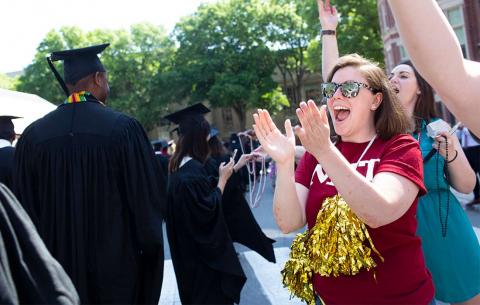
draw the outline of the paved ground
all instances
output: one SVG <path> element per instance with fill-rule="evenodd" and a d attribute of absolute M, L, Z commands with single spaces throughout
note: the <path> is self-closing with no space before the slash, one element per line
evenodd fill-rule
<path fill-rule="evenodd" d="M 275 252 L 277 260 L 277 264 L 269 263 L 257 254 L 240 245 L 236 245 L 237 250 L 243 268 L 247 276 L 247 282 L 242 292 L 240 305 L 281 305 L 285 304 L 298 305 L 303 304 L 297 299 L 290 300 L 288 292 L 282 287 L 280 275 L 280 271 L 288 257 L 289 247 L 296 233 L 285 235 L 279 231 L 274 221 L 272 214 L 272 208 L 273 191 L 269 184 L 258 208 L 252 209 L 258 222 L 266 234 L 277 241 L 275 244 Z M 164 280 L 161 296 L 159 304 L 164 305 L 173 305 L 180 304 L 175 278 L 169 252 L 168 245 L 166 245 L 165 254 L 166 254 Z M 480 240 L 480 207 L 473 208 L 466 211 Z M 472 195 L 457 194 L 459 199 L 464 203 L 472 199 Z M 446 305 L 441 302 L 437 302 L 438 305 Z"/>

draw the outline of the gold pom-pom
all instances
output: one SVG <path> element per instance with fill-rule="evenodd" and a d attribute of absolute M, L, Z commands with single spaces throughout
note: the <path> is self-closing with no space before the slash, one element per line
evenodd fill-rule
<path fill-rule="evenodd" d="M 306 247 L 309 233 L 308 230 L 303 233 L 297 235 L 292 243 L 290 247 L 291 251 L 289 256 L 289 260 L 285 263 L 284 269 L 281 271 L 283 284 L 290 291 L 291 295 L 295 296 L 301 299 L 309 305 L 315 305 L 315 296 L 312 283 L 312 277 L 313 275 L 308 251 Z"/>
<path fill-rule="evenodd" d="M 346 202 L 339 194 L 325 199 L 317 216 L 316 223 L 313 228 L 297 235 L 292 244 L 289 259 L 281 272 L 284 286 L 288 288 L 292 295 L 301 299 L 310 305 L 315 305 L 315 295 L 312 283 L 312 278 L 314 273 L 324 276 L 355 275 L 362 269 L 370 270 L 377 266 L 372 256 L 373 251 L 383 262 L 383 258 L 376 249 L 365 225 L 351 210 Z"/>
<path fill-rule="evenodd" d="M 326 199 L 322 204 L 322 208 L 318 213 L 315 226 L 311 228 L 306 247 L 309 252 L 313 271 L 323 276 L 355 275 L 359 273 L 362 268 L 370 270 L 377 266 L 372 256 L 374 251 L 383 262 L 383 258 L 376 249 L 365 225 L 351 210 L 349 206 L 341 196 L 337 195 Z"/>

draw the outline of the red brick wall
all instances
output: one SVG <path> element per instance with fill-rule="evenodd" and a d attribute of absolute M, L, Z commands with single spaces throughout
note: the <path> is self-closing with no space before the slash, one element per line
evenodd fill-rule
<path fill-rule="evenodd" d="M 466 33 L 469 51 L 471 59 L 476 61 L 480 61 L 480 0 L 464 0 L 464 9 L 465 23 Z"/>

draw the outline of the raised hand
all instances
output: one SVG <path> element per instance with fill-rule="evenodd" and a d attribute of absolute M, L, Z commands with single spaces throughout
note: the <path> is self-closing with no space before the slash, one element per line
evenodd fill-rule
<path fill-rule="evenodd" d="M 219 180 L 226 183 L 232 174 L 235 162 L 232 157 L 228 163 L 222 162 L 219 166 Z"/>
<path fill-rule="evenodd" d="M 303 102 L 300 103 L 300 108 L 297 108 L 296 113 L 302 126 L 295 126 L 295 131 L 306 150 L 316 157 L 326 149 L 331 148 L 332 143 L 330 139 L 330 129 L 326 112 L 326 106 L 324 105 L 319 109 L 313 101 L 309 100 L 307 103 Z"/>
<path fill-rule="evenodd" d="M 317 0 L 317 1 L 319 16 L 320 21 L 322 30 L 336 30 L 337 25 L 339 20 L 338 15 L 338 13 L 335 6 L 330 6 L 330 0 L 326 0 L 325 3 L 321 0 Z"/>
<path fill-rule="evenodd" d="M 456 147 L 455 142 L 456 135 L 452 135 L 448 132 L 442 132 L 437 136 L 435 137 L 435 141 L 432 145 L 433 148 L 437 149 L 441 156 L 443 156 L 446 160 L 447 156 L 447 147 L 448 149 L 448 161 L 452 160 L 456 155 Z"/>
<path fill-rule="evenodd" d="M 246 165 L 246 163 L 254 158 L 253 155 L 253 153 L 249 154 L 242 154 L 237 162 L 234 166 L 233 170 L 236 172 L 244 166 Z"/>
<path fill-rule="evenodd" d="M 258 112 L 253 115 L 255 123 L 253 126 L 257 137 L 261 144 L 264 151 L 279 164 L 286 164 L 290 162 L 293 164 L 295 152 L 295 139 L 290 120 L 285 120 L 285 125 L 286 135 L 283 135 L 274 123 L 269 114 L 268 111 L 259 109 Z"/>

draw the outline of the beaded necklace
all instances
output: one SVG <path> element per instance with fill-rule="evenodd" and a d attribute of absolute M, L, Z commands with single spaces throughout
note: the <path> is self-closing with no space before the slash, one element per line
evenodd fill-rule
<path fill-rule="evenodd" d="M 246 166 L 248 174 L 249 184 L 249 204 L 252 208 L 256 208 L 259 204 L 264 192 L 265 188 L 267 175 L 266 171 L 265 156 L 261 156 L 261 161 L 260 180 L 257 187 L 256 161 L 253 159 L 247 162 Z M 245 154 L 245 149 L 241 137 L 244 136 L 248 137 L 250 144 L 251 149 L 253 149 L 253 138 L 247 134 L 242 133 L 238 134 L 239 138 L 240 146 L 242 154 Z"/>
<path fill-rule="evenodd" d="M 446 237 L 448 226 L 448 219 L 450 207 L 450 197 L 447 192 L 447 197 L 445 209 L 442 209 L 442 198 L 440 190 L 439 179 L 439 163 L 440 157 L 438 151 L 435 155 L 436 159 L 436 163 L 435 167 L 436 171 L 436 188 L 438 196 L 438 209 L 440 225 L 442 236 L 444 238 Z M 449 186 L 450 177 L 448 169 L 448 163 L 447 161 L 449 157 L 448 152 L 448 141 L 445 141 L 446 147 L 446 155 L 444 165 L 444 172 L 447 183 L 447 186 Z M 422 135 L 421 131 L 417 131 L 417 140 L 420 146 L 421 142 L 421 135 Z M 442 218 L 443 210 L 445 210 L 445 217 Z"/>

